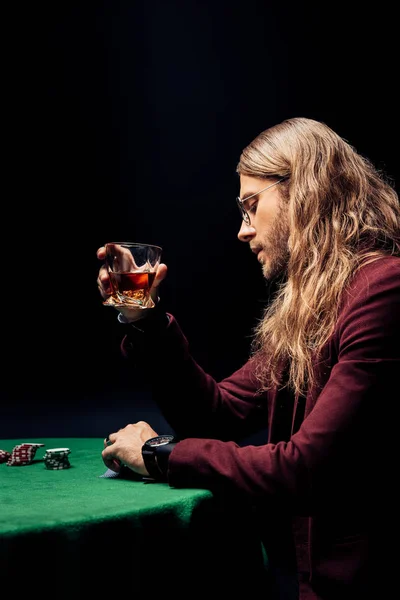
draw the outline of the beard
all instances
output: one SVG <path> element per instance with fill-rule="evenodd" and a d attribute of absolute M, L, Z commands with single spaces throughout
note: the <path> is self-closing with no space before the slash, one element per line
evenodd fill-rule
<path fill-rule="evenodd" d="M 268 259 L 262 265 L 262 269 L 264 278 L 269 281 L 280 280 L 285 279 L 287 273 L 287 269 L 290 256 L 288 244 L 289 236 L 289 226 L 287 216 L 287 208 L 283 203 L 270 229 L 261 240 L 262 249 Z"/>

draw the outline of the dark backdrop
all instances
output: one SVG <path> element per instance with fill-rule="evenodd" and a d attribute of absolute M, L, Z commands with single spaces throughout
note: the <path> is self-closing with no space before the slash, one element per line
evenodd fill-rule
<path fill-rule="evenodd" d="M 147 387 L 135 384 L 119 354 L 119 334 L 113 309 L 103 307 L 97 289 L 97 248 L 110 239 L 123 238 L 162 245 L 169 274 L 161 289 L 165 305 L 175 314 L 190 341 L 193 355 L 218 379 L 239 367 L 248 355 L 251 330 L 269 295 L 257 263 L 236 236 L 241 221 L 234 200 L 239 188 L 235 167 L 241 151 L 260 131 L 288 117 L 305 116 L 323 120 L 391 176 L 397 178 L 398 93 L 397 21 L 388 1 L 372 7 L 306 2 L 280 3 L 249 0 L 245 2 L 177 1 L 127 2 L 112 0 L 100 2 L 52 2 L 8 4 L 3 7 L 5 42 L 2 94 L 3 100 L 2 305 L 2 381 L 0 437 L 75 436 L 102 436 L 128 423 L 145 417 L 159 430 L 168 428 L 152 402 Z"/>

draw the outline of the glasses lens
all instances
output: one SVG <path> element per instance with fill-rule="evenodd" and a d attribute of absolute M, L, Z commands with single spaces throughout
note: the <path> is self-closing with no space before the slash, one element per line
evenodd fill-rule
<path fill-rule="evenodd" d="M 244 207 L 242 202 L 238 196 L 236 199 L 237 204 L 241 214 L 242 219 L 248 226 L 250 223 L 250 219 L 248 214 Z"/>

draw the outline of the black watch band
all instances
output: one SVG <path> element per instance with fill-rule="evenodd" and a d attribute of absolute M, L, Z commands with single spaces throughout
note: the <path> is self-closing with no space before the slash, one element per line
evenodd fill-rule
<path fill-rule="evenodd" d="M 169 456 L 178 441 L 178 439 L 173 435 L 168 434 L 166 435 L 162 435 L 151 438 L 144 443 L 142 447 L 142 454 L 143 460 L 150 477 L 156 481 L 167 481 L 167 477 Z"/>

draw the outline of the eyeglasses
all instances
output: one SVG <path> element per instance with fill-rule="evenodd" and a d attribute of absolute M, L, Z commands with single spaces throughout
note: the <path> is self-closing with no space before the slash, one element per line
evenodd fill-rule
<path fill-rule="evenodd" d="M 284 177 L 273 183 L 253 194 L 247 197 L 243 201 L 239 196 L 235 198 L 240 211 L 243 220 L 247 225 L 251 225 L 251 218 L 244 205 L 244 202 L 258 195 L 285 180 L 288 177 Z"/>

